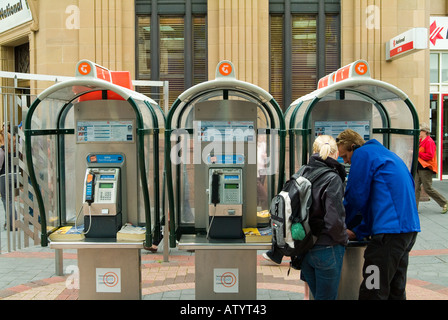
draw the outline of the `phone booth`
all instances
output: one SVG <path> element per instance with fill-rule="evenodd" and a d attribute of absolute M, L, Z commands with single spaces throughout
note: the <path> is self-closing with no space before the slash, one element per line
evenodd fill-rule
<path fill-rule="evenodd" d="M 367 140 L 374 138 L 401 157 L 413 175 L 417 167 L 419 136 L 419 122 L 417 113 L 414 106 L 406 94 L 396 87 L 383 81 L 375 80 L 370 77 L 370 65 L 365 61 L 359 60 L 336 71 L 320 79 L 317 90 L 293 102 L 285 113 L 285 119 L 289 140 L 290 151 L 289 155 L 290 173 L 294 173 L 295 169 L 306 163 L 312 151 L 312 144 L 315 137 L 321 134 L 331 135 L 336 138 L 339 133 L 348 128 L 355 130 Z"/>
<path fill-rule="evenodd" d="M 339 133 L 349 128 L 357 132 L 366 140 L 375 139 L 402 158 L 412 174 L 415 174 L 417 165 L 419 140 L 419 120 L 414 106 L 406 94 L 391 84 L 371 78 L 369 64 L 363 60 L 358 60 L 320 79 L 317 90 L 293 102 L 285 113 L 285 119 L 289 142 L 289 171 L 291 175 L 307 162 L 312 153 L 312 146 L 315 138 L 320 135 L 329 135 L 336 138 Z M 363 253 L 365 248 L 365 243 L 354 242 L 349 244 L 345 253 L 338 299 L 357 299 L 362 276 Z"/>
<path fill-rule="evenodd" d="M 159 150 L 160 140 L 159 131 L 164 128 L 165 120 L 163 112 L 155 101 L 132 90 L 130 72 L 111 71 L 88 60 L 81 60 L 77 65 L 76 78 L 53 85 L 39 94 L 27 113 L 24 126 L 25 140 L 25 155 L 31 184 L 34 189 L 41 225 L 41 245 L 56 249 L 78 249 L 79 299 L 141 299 L 140 248 L 151 246 L 153 236 L 159 237 L 162 211 L 160 204 L 160 177 L 162 173 L 159 164 L 162 159 Z M 134 238 L 128 232 L 134 232 Z"/>
<path fill-rule="evenodd" d="M 229 61 L 221 61 L 216 68 L 216 79 L 193 86 L 178 97 L 167 115 L 165 146 L 166 174 L 170 216 L 170 246 L 175 247 L 178 240 L 179 249 L 195 250 L 196 272 L 196 299 L 256 299 L 256 250 L 270 248 L 270 241 L 258 242 L 256 237 L 250 241 L 245 233 L 247 229 L 262 229 L 269 226 L 269 202 L 284 184 L 285 126 L 282 111 L 269 93 L 257 86 L 236 79 L 234 65 Z M 217 278 L 229 280 L 229 284 L 215 281 Z"/>

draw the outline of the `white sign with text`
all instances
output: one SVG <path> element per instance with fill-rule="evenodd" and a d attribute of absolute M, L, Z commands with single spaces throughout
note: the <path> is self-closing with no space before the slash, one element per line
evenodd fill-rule
<path fill-rule="evenodd" d="M 121 268 L 96 268 L 96 292 L 117 293 L 121 292 Z"/>
<path fill-rule="evenodd" d="M 214 293 L 239 293 L 239 278 L 238 269 L 236 268 L 229 269 L 225 268 L 215 268 L 214 271 Z"/>

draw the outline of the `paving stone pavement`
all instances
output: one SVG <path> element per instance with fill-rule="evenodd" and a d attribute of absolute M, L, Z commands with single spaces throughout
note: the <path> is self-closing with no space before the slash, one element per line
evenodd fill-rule
<path fill-rule="evenodd" d="M 78 300 L 78 291 L 74 283 L 77 267 L 77 257 L 76 250 L 63 250 L 64 276 L 55 275 L 55 250 L 38 246 L 7 252 L 6 231 L 1 230 L 0 235 L 1 244 L 0 265 L 0 300 Z M 408 271 L 407 294 L 408 300 L 448 300 L 448 214 L 440 214 L 441 210 L 434 201 L 421 202 L 419 210 L 422 230 L 411 253 Z M 142 300 L 194 300 L 194 253 L 175 249 L 170 249 L 169 262 L 163 262 L 163 252 L 151 253 L 142 249 Z M 279 266 L 270 263 L 262 258 L 260 250 L 257 257 L 257 300 L 305 300 L 305 285 L 299 278 L 299 271 L 291 270 L 291 275 L 287 275 L 288 263 L 286 262 Z M 433 186 L 443 194 L 448 196 L 448 181 L 434 181 Z M 0 205 L 0 223 L 3 224 L 4 214 Z"/>

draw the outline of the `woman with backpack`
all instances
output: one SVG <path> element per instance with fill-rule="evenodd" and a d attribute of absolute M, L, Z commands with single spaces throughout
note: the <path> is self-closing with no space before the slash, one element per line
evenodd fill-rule
<path fill-rule="evenodd" d="M 313 145 L 313 154 L 303 172 L 305 177 L 318 168 L 326 166 L 334 170 L 321 175 L 312 185 L 312 203 L 310 209 L 310 225 L 313 235 L 317 236 L 317 240 L 311 250 L 304 256 L 301 266 L 301 279 L 307 283 L 315 300 L 333 300 L 337 298 L 343 258 L 348 240 L 345 222 L 345 211 L 343 203 L 344 189 L 344 184 L 346 176 L 345 167 L 337 161 L 338 157 L 338 148 L 334 138 L 327 135 L 322 135 L 317 137 Z"/>

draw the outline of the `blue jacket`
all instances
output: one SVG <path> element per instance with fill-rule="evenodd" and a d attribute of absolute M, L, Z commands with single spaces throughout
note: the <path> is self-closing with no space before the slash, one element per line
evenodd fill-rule
<path fill-rule="evenodd" d="M 403 161 L 395 154 L 380 144 L 377 140 L 373 139 L 365 143 L 362 147 L 355 150 L 351 159 L 351 165 L 344 200 L 346 211 L 346 223 L 348 227 L 357 219 L 357 214 L 362 214 L 362 221 L 358 226 L 350 228 L 356 235 L 358 240 L 362 240 L 367 236 L 384 233 L 399 233 L 420 232 L 420 226 L 415 197 L 414 179 Z"/>

